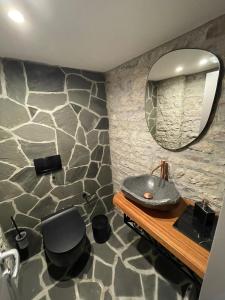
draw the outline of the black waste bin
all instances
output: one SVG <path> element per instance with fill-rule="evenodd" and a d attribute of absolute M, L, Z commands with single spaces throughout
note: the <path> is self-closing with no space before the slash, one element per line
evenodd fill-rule
<path fill-rule="evenodd" d="M 92 226 L 93 234 L 94 238 L 97 243 L 102 243 L 106 242 L 109 238 L 111 230 L 110 225 L 108 221 L 108 218 L 104 215 L 96 215 L 92 220 Z"/>

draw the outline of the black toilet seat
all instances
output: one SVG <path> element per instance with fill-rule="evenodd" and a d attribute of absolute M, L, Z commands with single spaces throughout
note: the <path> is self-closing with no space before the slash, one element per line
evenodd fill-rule
<path fill-rule="evenodd" d="M 86 227 L 84 221 L 75 207 L 70 207 L 70 208 L 59 211 L 43 220 L 42 221 L 42 227 L 43 241 L 46 249 L 51 252 L 57 254 L 64 253 L 70 251 L 80 244 L 84 238 L 86 234 Z"/>

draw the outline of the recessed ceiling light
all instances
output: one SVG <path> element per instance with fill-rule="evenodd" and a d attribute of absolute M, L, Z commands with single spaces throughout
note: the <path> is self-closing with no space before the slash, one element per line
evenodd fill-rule
<path fill-rule="evenodd" d="M 199 61 L 199 65 L 202 66 L 206 65 L 208 63 L 208 59 L 204 58 Z"/>
<path fill-rule="evenodd" d="M 183 67 L 182 66 L 178 66 L 175 70 L 176 73 L 180 73 L 179 72 L 183 71 Z"/>
<path fill-rule="evenodd" d="M 12 20 L 17 23 L 23 23 L 24 21 L 24 17 L 21 12 L 20 12 L 17 10 L 10 10 L 8 13 L 8 17 Z"/>

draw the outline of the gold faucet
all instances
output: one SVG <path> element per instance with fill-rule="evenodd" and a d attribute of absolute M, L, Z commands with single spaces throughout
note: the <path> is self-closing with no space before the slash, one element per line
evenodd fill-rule
<path fill-rule="evenodd" d="M 165 160 L 161 160 L 160 166 L 159 164 L 157 167 L 152 170 L 151 175 L 153 175 L 153 174 L 157 169 L 161 168 L 160 171 L 160 177 L 163 179 L 168 181 L 168 164 Z"/>

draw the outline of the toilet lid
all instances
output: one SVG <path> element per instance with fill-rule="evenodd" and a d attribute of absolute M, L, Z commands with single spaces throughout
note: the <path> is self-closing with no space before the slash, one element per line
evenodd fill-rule
<path fill-rule="evenodd" d="M 44 244 L 47 249 L 52 252 L 57 253 L 61 253 L 66 252 L 71 250 L 79 244 L 85 235 L 86 231 L 85 223 L 79 213 L 75 207 L 70 207 L 54 214 L 50 216 L 46 219 L 42 221 L 42 231 Z"/>

